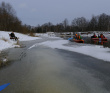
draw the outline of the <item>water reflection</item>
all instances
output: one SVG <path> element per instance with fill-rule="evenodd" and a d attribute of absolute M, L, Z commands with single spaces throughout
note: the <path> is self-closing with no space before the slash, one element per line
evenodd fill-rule
<path fill-rule="evenodd" d="M 91 38 L 89 37 L 83 37 L 83 38 L 85 42 L 85 43 L 89 44 L 102 45 L 105 47 L 109 47 L 110 49 L 110 39 L 106 40 L 108 41 L 95 40 L 91 40 Z"/>
<path fill-rule="evenodd" d="M 95 40 L 91 40 L 91 42 L 92 44 L 103 45 L 106 43 L 107 43 L 107 41 L 103 41 Z"/>

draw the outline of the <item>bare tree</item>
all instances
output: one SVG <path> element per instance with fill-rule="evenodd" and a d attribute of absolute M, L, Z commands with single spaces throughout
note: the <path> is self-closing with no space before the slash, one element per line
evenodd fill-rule
<path fill-rule="evenodd" d="M 72 27 L 77 27 L 78 30 L 83 31 L 84 31 L 87 26 L 87 20 L 83 17 L 79 18 L 75 18 L 72 22 Z"/>
<path fill-rule="evenodd" d="M 66 18 L 63 22 L 64 29 L 66 30 L 66 29 L 69 24 L 68 23 L 68 19 Z"/>
<path fill-rule="evenodd" d="M 93 31 L 98 30 L 98 17 L 96 16 L 92 16 L 92 18 L 89 23 L 89 26 L 92 32 Z"/>
<path fill-rule="evenodd" d="M 99 30 L 106 31 L 107 31 L 110 24 L 110 16 L 107 15 L 103 13 L 103 14 L 100 15 L 98 20 L 98 24 Z"/>

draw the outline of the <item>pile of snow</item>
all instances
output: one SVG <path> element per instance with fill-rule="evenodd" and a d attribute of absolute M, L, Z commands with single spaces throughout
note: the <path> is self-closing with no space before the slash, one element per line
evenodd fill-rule
<path fill-rule="evenodd" d="M 15 47 L 15 43 L 16 42 L 12 41 L 7 40 L 9 41 L 5 41 L 0 38 L 0 51 L 7 48 Z"/>
<path fill-rule="evenodd" d="M 96 58 L 106 61 L 110 61 L 110 48 L 103 48 L 103 46 L 93 45 L 81 45 L 83 46 L 77 45 L 67 46 L 65 45 L 68 45 L 69 41 L 65 40 L 58 40 L 54 41 L 48 41 L 44 42 L 34 45 L 31 47 L 30 48 L 30 49 L 39 45 L 41 45 L 53 48 L 55 49 L 55 48 L 67 50 L 76 52 L 87 55 L 91 56 L 95 58 Z"/>
<path fill-rule="evenodd" d="M 11 40 L 10 39 L 9 35 L 11 32 L 0 31 L 0 50 L 1 52 L 4 48 L 5 49 L 13 47 L 17 47 L 15 46 L 19 47 L 20 46 L 16 45 L 17 41 Z M 22 34 L 18 33 L 15 33 L 16 36 L 19 37 L 19 41 L 26 41 L 38 39 L 42 39 L 38 37 L 33 37 Z"/>
<path fill-rule="evenodd" d="M 45 33 L 36 33 L 36 36 L 44 37 L 53 38 L 58 38 L 60 37 L 56 37 L 55 33 L 53 32 L 49 32 Z"/>

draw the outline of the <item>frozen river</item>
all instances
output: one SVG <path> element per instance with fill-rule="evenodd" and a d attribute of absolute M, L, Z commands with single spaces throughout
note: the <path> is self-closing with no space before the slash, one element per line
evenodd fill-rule
<path fill-rule="evenodd" d="M 7 88 L 0 92 L 3 93 L 110 93 L 110 63 L 99 59 L 94 58 L 89 56 L 74 52 L 62 49 L 54 48 L 55 49 L 46 46 L 40 45 L 36 45 L 32 47 L 32 45 L 46 41 L 50 40 L 49 39 L 45 38 L 44 39 L 27 42 L 22 42 L 23 46 L 26 45 L 25 47 L 21 48 L 16 48 L 10 49 L 4 52 L 8 53 L 10 61 L 11 61 L 10 65 L 7 66 L 1 69 L 0 70 L 0 84 L 11 83 Z M 52 40 L 55 41 L 52 38 L 51 42 Z M 69 45 L 65 45 L 68 46 L 70 46 Z M 71 42 L 70 44 L 71 47 Z"/>

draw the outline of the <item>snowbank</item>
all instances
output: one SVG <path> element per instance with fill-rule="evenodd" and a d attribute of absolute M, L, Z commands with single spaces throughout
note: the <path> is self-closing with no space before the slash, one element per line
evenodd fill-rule
<path fill-rule="evenodd" d="M 56 37 L 55 33 L 53 32 L 49 32 L 45 33 L 36 33 L 36 36 L 42 37 L 55 38 L 59 38 L 61 37 Z"/>
<path fill-rule="evenodd" d="M 17 47 L 15 46 L 19 47 L 19 46 L 15 44 L 18 42 L 11 40 L 10 41 L 9 33 L 12 33 L 10 32 L 0 31 L 0 50 L 1 52 L 4 48 L 5 49 L 13 47 Z M 16 36 L 19 37 L 19 41 L 29 41 L 29 40 L 42 39 L 38 37 L 33 37 L 22 34 L 18 33 L 15 33 Z"/>
<path fill-rule="evenodd" d="M 106 61 L 110 61 L 110 48 L 103 48 L 103 46 L 93 45 L 83 45 L 81 46 L 77 44 L 78 45 L 66 46 L 66 43 L 67 45 L 69 41 L 65 40 L 58 40 L 56 41 L 48 41 L 34 45 L 33 47 L 40 45 L 42 45 L 53 48 L 63 49 L 76 52 L 91 56 L 95 58 L 96 58 Z"/>

